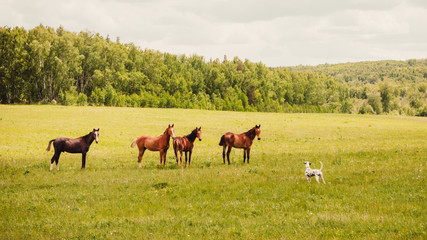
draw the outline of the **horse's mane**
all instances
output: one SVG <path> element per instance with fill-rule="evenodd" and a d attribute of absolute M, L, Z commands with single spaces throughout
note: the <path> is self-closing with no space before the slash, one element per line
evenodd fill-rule
<path fill-rule="evenodd" d="M 255 138 L 255 134 L 256 136 L 255 131 L 256 127 L 253 127 L 253 128 L 244 133 L 246 135 L 252 139 Z"/>
<path fill-rule="evenodd" d="M 90 136 L 92 133 L 91 131 L 89 134 L 88 132 L 88 134 L 81 137 L 80 138 L 87 140 Z"/>
<path fill-rule="evenodd" d="M 158 136 L 161 136 L 167 134 L 168 128 L 166 128 L 164 132 L 162 132 L 164 133 Z"/>
<path fill-rule="evenodd" d="M 255 131 L 255 127 L 252 128 L 245 133 L 248 134 L 249 134 L 253 131 Z"/>
<path fill-rule="evenodd" d="M 88 134 L 81 137 L 82 138 L 88 138 L 90 134 L 91 136 L 92 132 L 88 133 Z"/>
<path fill-rule="evenodd" d="M 160 137 L 164 136 L 168 136 L 171 137 L 166 133 L 168 132 L 168 128 L 166 128 L 164 132 L 162 132 L 164 133 L 158 136 Z"/>
<path fill-rule="evenodd" d="M 191 142 L 192 142 L 196 139 L 197 135 L 197 128 L 195 129 L 189 134 L 182 137 L 186 138 Z"/>

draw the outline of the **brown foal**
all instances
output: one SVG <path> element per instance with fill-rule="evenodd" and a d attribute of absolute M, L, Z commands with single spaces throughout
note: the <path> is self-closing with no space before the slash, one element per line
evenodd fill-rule
<path fill-rule="evenodd" d="M 201 127 L 199 128 L 196 127 L 191 133 L 183 137 L 176 137 L 173 141 L 173 146 L 177 164 L 178 167 L 178 155 L 177 153 L 179 150 L 180 154 L 180 158 L 181 168 L 183 168 L 182 161 L 182 157 L 184 151 L 185 154 L 185 168 L 187 165 L 187 152 L 189 152 L 189 159 L 188 164 L 190 167 L 191 163 L 191 157 L 195 139 L 198 138 L 200 142 L 202 140 L 201 135 Z"/>
<path fill-rule="evenodd" d="M 230 165 L 230 161 L 229 157 L 232 147 L 239 148 L 243 148 L 244 150 L 244 158 L 243 160 L 244 164 L 247 156 L 247 163 L 249 163 L 251 146 L 253 142 L 253 139 L 257 136 L 259 141 L 261 139 L 260 136 L 261 131 L 260 128 L 261 125 L 257 125 L 245 133 L 240 134 L 236 134 L 229 132 L 228 132 L 222 136 L 219 145 L 224 147 L 223 148 L 223 162 L 225 165 L 225 151 L 228 146 L 227 155 L 227 160 Z"/>
<path fill-rule="evenodd" d="M 170 125 L 166 129 L 163 134 L 157 137 L 148 136 L 144 135 L 137 138 L 132 142 L 131 147 L 138 146 L 139 150 L 138 160 L 139 166 L 141 169 L 141 165 L 142 157 L 146 149 L 150 150 L 151 151 L 159 151 L 160 153 L 160 165 L 165 165 L 166 159 L 166 154 L 169 147 L 169 145 L 170 137 L 175 138 L 174 133 L 174 124 Z"/>

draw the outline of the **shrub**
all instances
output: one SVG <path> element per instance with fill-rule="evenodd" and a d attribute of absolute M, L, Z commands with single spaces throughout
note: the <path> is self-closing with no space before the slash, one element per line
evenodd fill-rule
<path fill-rule="evenodd" d="M 78 95 L 76 91 L 66 91 L 64 95 L 64 102 L 63 104 L 68 106 L 72 105 L 76 105 L 78 97 Z"/>
<path fill-rule="evenodd" d="M 98 89 L 100 88 L 95 88 L 95 90 L 93 90 L 89 98 L 89 102 L 93 104 L 98 106 L 103 105 L 104 105 L 105 99 L 105 91 L 103 90 Z"/>
<path fill-rule="evenodd" d="M 426 117 L 427 115 L 427 106 L 423 106 L 425 107 L 419 109 L 418 113 L 415 115 L 420 116 Z"/>
<path fill-rule="evenodd" d="M 87 100 L 88 100 L 87 96 L 83 93 L 79 93 L 78 95 L 77 102 L 76 102 L 78 106 L 86 106 L 87 104 Z"/>
<path fill-rule="evenodd" d="M 384 111 L 383 110 L 381 99 L 379 95 L 372 95 L 368 97 L 368 103 L 373 109 L 374 113 L 379 114 L 380 114 Z"/>
<path fill-rule="evenodd" d="M 110 85 L 108 85 L 105 90 L 106 90 L 105 97 L 104 105 L 105 104 L 107 106 L 115 106 L 116 104 L 117 99 L 117 95 L 115 89 Z"/>
<path fill-rule="evenodd" d="M 359 113 L 364 114 L 375 114 L 375 112 L 372 106 L 368 104 L 365 105 L 361 108 Z"/>
<path fill-rule="evenodd" d="M 353 105 L 350 101 L 350 99 L 349 101 L 348 99 L 344 101 L 341 107 L 341 112 L 344 113 L 352 113 Z"/>

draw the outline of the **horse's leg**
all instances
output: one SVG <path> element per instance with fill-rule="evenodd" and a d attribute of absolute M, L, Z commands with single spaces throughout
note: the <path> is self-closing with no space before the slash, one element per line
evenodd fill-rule
<path fill-rule="evenodd" d="M 55 160 L 56 166 L 57 171 L 59 171 L 59 159 L 61 152 L 59 152 Z"/>
<path fill-rule="evenodd" d="M 250 148 L 251 147 L 247 148 L 247 162 L 249 165 L 250 153 Z"/>
<path fill-rule="evenodd" d="M 141 163 L 143 155 L 146 149 L 145 147 L 143 147 L 140 149 L 139 150 L 138 160 L 139 168 L 141 168 Z"/>
<path fill-rule="evenodd" d="M 54 156 L 55 158 L 56 153 L 55 155 L 55 152 L 51 159 L 50 172 L 53 168 L 53 164 L 55 161 Z"/>
<path fill-rule="evenodd" d="M 191 162 L 192 149 L 191 151 L 190 149 L 189 154 L 189 164 L 188 164 L 190 168 Z"/>
<path fill-rule="evenodd" d="M 51 160 L 51 163 L 50 170 L 54 169 L 53 168 L 53 163 L 56 162 L 57 171 L 58 169 L 59 171 L 58 160 L 59 162 L 59 157 L 61 153 L 62 152 L 56 151 L 55 152 Z"/>
<path fill-rule="evenodd" d="M 187 165 L 187 157 L 188 153 L 189 152 L 185 151 L 185 168 Z"/>
<path fill-rule="evenodd" d="M 247 150 L 248 149 L 244 148 L 244 154 L 243 159 L 243 163 L 245 163 L 246 157 L 246 152 Z"/>
<path fill-rule="evenodd" d="M 85 169 L 86 157 L 86 153 L 82 153 L 82 164 L 81 169 Z"/>
<path fill-rule="evenodd" d="M 230 165 L 230 159 L 229 158 L 232 147 L 230 146 L 229 145 L 227 152 L 227 157 L 228 165 Z"/>
<path fill-rule="evenodd" d="M 56 166 L 57 171 L 59 171 L 59 159 L 61 152 L 62 151 L 57 151 L 57 155 L 55 160 Z"/>
<path fill-rule="evenodd" d="M 182 160 L 183 152 L 184 151 L 180 150 L 180 165 L 182 169 L 183 167 Z"/>
<path fill-rule="evenodd" d="M 223 146 L 223 164 L 225 164 L 225 151 L 227 146 L 226 145 L 225 143 Z"/>
<path fill-rule="evenodd" d="M 177 168 L 179 166 L 178 161 L 177 147 L 176 146 L 174 141 L 174 153 L 176 158 Z"/>
<path fill-rule="evenodd" d="M 160 150 L 160 165 L 163 165 L 161 164 L 165 165 L 166 159 L 166 157 L 167 149 L 165 150 Z"/>

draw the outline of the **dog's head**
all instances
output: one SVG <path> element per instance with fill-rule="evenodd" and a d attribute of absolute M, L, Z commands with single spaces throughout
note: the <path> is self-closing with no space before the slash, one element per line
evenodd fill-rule
<path fill-rule="evenodd" d="M 310 168 L 311 162 L 304 162 L 304 163 L 306 167 L 306 168 Z"/>

